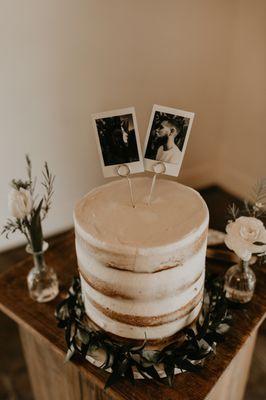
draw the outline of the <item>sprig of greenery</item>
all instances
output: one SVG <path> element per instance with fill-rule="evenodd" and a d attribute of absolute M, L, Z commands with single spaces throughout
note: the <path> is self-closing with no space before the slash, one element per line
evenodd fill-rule
<path fill-rule="evenodd" d="M 261 178 L 263 179 L 258 180 L 252 189 L 252 199 L 254 203 L 261 203 L 264 205 L 266 205 L 266 178 Z"/>
<path fill-rule="evenodd" d="M 54 193 L 54 189 L 53 189 L 55 177 L 50 171 L 47 163 L 46 161 L 44 165 L 44 169 L 42 172 L 43 179 L 42 184 L 45 189 L 46 192 L 43 197 L 43 204 L 42 209 L 43 213 L 42 214 L 42 221 L 46 216 L 51 207 L 52 201 L 52 197 Z"/>
<path fill-rule="evenodd" d="M 257 182 L 252 189 L 251 197 L 252 201 L 252 216 L 257 217 L 261 216 L 265 214 L 266 202 L 266 178 L 264 178 L 257 181 Z"/>
<path fill-rule="evenodd" d="M 1 232 L 0 235 L 6 235 L 4 236 L 8 239 L 10 234 L 12 234 L 16 232 L 18 230 L 25 236 L 28 243 L 29 244 L 31 245 L 31 240 L 26 228 L 27 222 L 25 218 L 22 222 L 20 219 L 16 219 L 14 220 L 10 218 L 8 218 L 6 223 L 3 227 Z"/>
<path fill-rule="evenodd" d="M 262 217 L 265 215 L 266 202 L 266 178 L 262 178 L 256 182 L 251 191 L 250 197 L 250 201 L 246 200 L 244 200 L 244 211 L 246 215 L 257 218 Z"/>
<path fill-rule="evenodd" d="M 36 182 L 37 179 L 32 177 L 32 164 L 30 158 L 28 154 L 27 153 L 25 157 L 26 159 L 26 166 L 28 178 L 28 183 L 29 181 L 30 185 L 29 189 L 32 196 L 32 198 L 35 190 Z"/>
<path fill-rule="evenodd" d="M 84 320 L 85 310 L 82 298 L 79 278 L 74 278 L 72 285 L 69 290 L 69 296 L 57 305 L 55 314 L 60 328 L 65 329 L 65 337 L 68 348 L 66 359 L 67 361 L 77 352 L 84 359 L 98 348 L 105 352 L 105 361 L 100 368 L 112 370 L 104 387 L 109 387 L 123 377 L 128 378 L 133 384 L 134 380 L 134 371 L 138 371 L 144 378 L 149 378 L 159 381 L 161 380 L 156 367 L 160 364 L 164 366 L 164 370 L 169 384 L 172 384 L 175 368 L 185 371 L 197 372 L 201 369 L 204 361 L 210 354 L 215 354 L 216 344 L 221 342 L 232 321 L 223 289 L 223 283 L 212 278 L 206 282 L 208 300 L 204 306 L 202 314 L 202 321 L 198 320 L 196 333 L 188 327 L 183 330 L 185 338 L 181 345 L 177 342 L 172 343 L 161 350 L 148 350 L 146 346 L 146 340 L 137 347 L 135 343 L 123 344 L 110 337 L 106 332 L 89 327 Z"/>
<path fill-rule="evenodd" d="M 231 218 L 234 222 L 238 217 L 240 212 L 239 208 L 234 204 L 236 203 L 234 203 L 230 204 L 227 208 L 227 213 L 229 217 L 230 220 Z"/>
<path fill-rule="evenodd" d="M 8 240 L 9 236 L 9 235 L 14 233 L 18 230 L 20 230 L 19 223 L 18 225 L 18 220 L 13 220 L 9 218 L 10 219 L 7 219 L 6 223 L 3 227 L 1 233 L 1 235 L 5 235 Z"/>
<path fill-rule="evenodd" d="M 257 218 L 264 217 L 266 213 L 266 178 L 259 179 L 251 190 L 250 201 L 244 199 L 243 205 L 243 209 L 240 210 L 234 203 L 228 206 L 227 211 L 228 219 L 235 221 L 240 215 L 253 217 Z"/>
<path fill-rule="evenodd" d="M 29 181 L 30 182 L 32 182 L 32 164 L 28 154 L 26 154 L 25 159 L 26 157 L 27 173 Z"/>

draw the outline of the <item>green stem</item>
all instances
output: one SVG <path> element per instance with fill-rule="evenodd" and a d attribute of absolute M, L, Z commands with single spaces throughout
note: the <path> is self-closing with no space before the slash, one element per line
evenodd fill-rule
<path fill-rule="evenodd" d="M 28 243 L 32 249 L 32 243 L 30 233 L 30 225 L 28 220 L 27 217 L 24 219 L 24 221 L 26 228 L 27 229 L 23 229 L 22 227 L 22 232 L 25 236 L 28 242 Z M 23 228 L 23 223 L 22 226 Z"/>
<path fill-rule="evenodd" d="M 37 253 L 33 253 L 34 266 L 39 270 L 44 270 L 46 266 L 44 258 L 44 256 L 43 252 L 39 252 Z"/>
<path fill-rule="evenodd" d="M 34 214 L 31 216 L 31 220 L 29 221 L 28 222 L 28 230 L 31 242 L 32 250 L 35 252 L 40 252 L 42 251 L 43 243 L 43 237 L 41 220 L 40 215 L 43 200 L 41 200 L 36 210 L 34 210 Z"/>
<path fill-rule="evenodd" d="M 244 273 L 247 273 L 249 266 L 249 261 L 247 261 L 241 260 L 241 266 Z"/>
<path fill-rule="evenodd" d="M 243 277 L 243 282 L 244 288 L 247 292 L 249 290 L 248 277 L 248 271 L 249 265 L 249 261 L 247 261 L 241 260 L 241 265 Z"/>

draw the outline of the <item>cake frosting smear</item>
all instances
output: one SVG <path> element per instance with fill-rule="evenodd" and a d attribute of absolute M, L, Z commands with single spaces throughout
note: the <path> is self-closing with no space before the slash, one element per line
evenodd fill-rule
<path fill-rule="evenodd" d="M 170 337 L 195 320 L 201 309 L 204 285 L 206 245 L 209 214 L 205 202 L 196 191 L 176 182 L 164 179 L 158 179 L 151 204 L 147 205 L 151 181 L 149 177 L 132 178 L 135 203 L 135 208 L 131 206 L 128 184 L 126 179 L 117 180 L 94 189 L 79 201 L 74 210 L 74 216 L 77 256 L 86 313 L 95 324 L 106 331 L 124 338 L 158 340 Z"/>

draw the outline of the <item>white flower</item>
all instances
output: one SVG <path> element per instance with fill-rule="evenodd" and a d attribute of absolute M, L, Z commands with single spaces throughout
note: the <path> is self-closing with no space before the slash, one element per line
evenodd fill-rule
<path fill-rule="evenodd" d="M 31 212 L 32 208 L 32 197 L 29 191 L 25 189 L 21 188 L 19 190 L 15 189 L 11 189 L 11 190 L 8 197 L 8 204 L 9 210 L 12 216 L 19 219 L 22 219 L 27 216 Z"/>
<path fill-rule="evenodd" d="M 230 222 L 226 227 L 225 243 L 227 247 L 235 252 L 241 259 L 245 261 L 249 261 L 253 253 L 262 253 L 266 251 L 266 234 L 266 230 L 263 223 L 256 218 L 252 217 L 245 217 L 244 216 L 237 218 L 234 222 Z M 260 242 L 265 244 L 265 245 L 257 245 L 253 243 Z"/>

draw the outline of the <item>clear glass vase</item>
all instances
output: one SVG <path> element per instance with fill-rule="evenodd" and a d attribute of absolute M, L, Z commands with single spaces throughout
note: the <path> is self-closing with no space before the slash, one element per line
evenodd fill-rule
<path fill-rule="evenodd" d="M 224 288 L 226 293 L 226 297 L 231 301 L 237 303 L 248 303 L 252 298 L 255 290 L 256 278 L 255 274 L 249 265 L 249 262 L 241 260 L 238 264 L 234 265 L 228 269 L 225 275 Z"/>
<path fill-rule="evenodd" d="M 45 261 L 44 254 L 48 247 L 48 243 L 43 242 L 43 247 L 42 251 L 38 252 L 34 252 L 29 245 L 26 247 L 26 251 L 33 256 L 34 266 L 30 271 L 27 277 L 27 281 L 30 297 L 34 300 L 41 303 L 50 301 L 56 297 L 59 291 L 58 279 L 56 274 L 52 267 L 48 266 Z"/>

